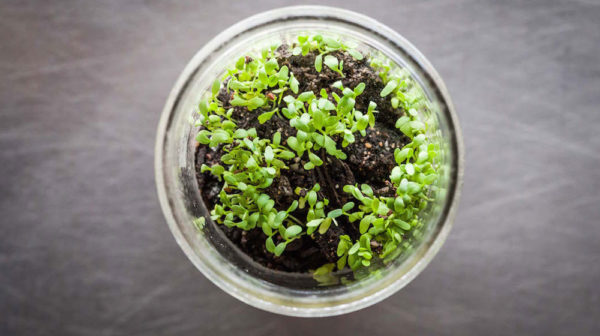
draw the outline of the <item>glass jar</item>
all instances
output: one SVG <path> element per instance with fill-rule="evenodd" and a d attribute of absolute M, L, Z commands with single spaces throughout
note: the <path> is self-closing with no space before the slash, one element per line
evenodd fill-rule
<path fill-rule="evenodd" d="M 351 312 L 381 301 L 406 285 L 422 271 L 438 251 L 449 233 L 457 207 L 463 173 L 463 147 L 457 119 L 447 91 L 439 75 L 421 53 L 402 36 L 375 20 L 353 12 L 336 8 L 316 6 L 301 6 L 277 9 L 253 16 L 227 29 L 204 46 L 190 61 L 177 81 L 168 98 L 159 123 L 155 153 L 156 180 L 160 203 L 169 226 L 176 240 L 193 264 L 208 278 L 226 292 L 248 304 L 275 313 L 296 316 L 329 316 Z M 236 247 L 209 218 L 209 212 L 202 200 L 195 173 L 196 128 L 193 121 L 198 102 L 214 80 L 236 59 L 252 48 L 267 43 L 273 39 L 307 32 L 339 35 L 342 39 L 356 41 L 365 52 L 380 52 L 407 71 L 421 87 L 430 103 L 429 114 L 423 117 L 438 128 L 433 136 L 442 150 L 437 165 L 442 173 L 437 185 L 441 192 L 423 217 L 425 222 L 422 238 L 413 248 L 371 275 L 352 281 L 326 286 L 316 286 L 310 274 L 286 273 L 269 269 L 255 262 Z M 193 225 L 197 217 L 207 217 L 205 227 L 200 231 Z"/>

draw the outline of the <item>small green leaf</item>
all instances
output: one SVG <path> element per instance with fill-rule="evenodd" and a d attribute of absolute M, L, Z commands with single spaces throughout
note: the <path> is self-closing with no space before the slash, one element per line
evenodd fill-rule
<path fill-rule="evenodd" d="M 226 169 L 222 166 L 218 164 L 211 166 L 211 171 L 213 175 L 217 176 L 222 174 L 225 170 Z"/>
<path fill-rule="evenodd" d="M 300 101 L 305 102 L 309 101 L 310 99 L 315 97 L 314 93 L 312 91 L 308 91 L 300 94 L 297 99 Z"/>
<path fill-rule="evenodd" d="M 428 158 L 429 157 L 428 152 L 424 151 L 420 151 L 417 156 L 417 160 L 416 161 L 417 163 L 421 163 L 425 162 Z"/>
<path fill-rule="evenodd" d="M 297 94 L 298 92 L 299 83 L 298 81 L 292 73 L 290 77 L 290 88 L 294 94 Z"/>
<path fill-rule="evenodd" d="M 210 135 L 210 131 L 206 130 L 203 130 L 199 132 L 196 137 L 196 141 L 197 141 L 202 144 L 206 144 L 210 143 L 210 139 L 209 139 L 208 135 Z"/>
<path fill-rule="evenodd" d="M 409 182 L 408 183 L 407 188 L 407 192 L 410 194 L 414 194 L 420 191 L 421 189 L 421 185 L 415 182 L 411 182 L 413 181 Z"/>
<path fill-rule="evenodd" d="M 224 174 L 223 177 L 228 184 L 233 185 L 237 182 L 235 178 L 234 178 L 232 174 Z"/>
<path fill-rule="evenodd" d="M 402 116 L 404 117 L 400 117 L 396 122 L 395 127 L 398 128 L 402 130 L 406 124 L 407 126 L 410 121 L 410 118 L 406 116 Z"/>
<path fill-rule="evenodd" d="M 408 180 L 406 178 L 402 178 L 399 185 L 397 189 L 401 192 L 406 192 L 408 187 Z M 398 170 L 400 170 L 399 166 L 398 168 L 397 166 Z M 394 170 L 396 168 L 395 166 Z M 392 173 L 393 175 L 393 170 Z"/>
<path fill-rule="evenodd" d="M 210 146 L 213 147 L 221 143 L 228 142 L 230 139 L 230 135 L 226 131 L 221 129 L 218 129 L 213 132 L 211 139 Z"/>
<path fill-rule="evenodd" d="M 323 135 L 318 133 L 312 133 L 312 137 L 316 144 L 317 144 L 322 147 L 324 146 L 324 143 L 325 139 Z"/>
<path fill-rule="evenodd" d="M 397 212 L 401 212 L 404 208 L 405 205 L 403 200 L 402 197 L 396 197 L 394 201 L 394 210 Z"/>
<path fill-rule="evenodd" d="M 287 210 L 287 213 L 290 213 L 294 211 L 298 208 L 298 201 L 296 200 L 294 200 Z"/>
<path fill-rule="evenodd" d="M 279 80 L 279 77 L 277 73 L 275 71 L 275 73 L 270 76 L 269 75 L 268 85 L 269 87 L 273 87 L 278 84 Z"/>
<path fill-rule="evenodd" d="M 309 154 L 309 158 L 310 162 L 312 162 L 315 166 L 319 166 L 323 164 L 323 162 L 318 156 L 311 152 Z"/>
<path fill-rule="evenodd" d="M 267 163 L 271 163 L 272 162 L 274 158 L 274 154 L 273 150 L 271 146 L 266 146 L 264 154 L 265 160 Z"/>
<path fill-rule="evenodd" d="M 339 63 L 337 58 L 333 56 L 329 55 L 326 55 L 324 59 L 324 63 L 331 69 L 335 71 L 339 70 L 338 69 Z"/>
<path fill-rule="evenodd" d="M 323 40 L 323 41 L 327 46 L 331 48 L 338 49 L 341 47 L 341 44 L 336 40 L 332 38 L 328 37 L 324 37 Z"/>
<path fill-rule="evenodd" d="M 306 170 L 311 170 L 315 168 L 315 166 L 313 162 L 308 162 L 304 164 L 303 167 Z"/>
<path fill-rule="evenodd" d="M 361 61 L 364 57 L 358 50 L 354 49 L 349 49 L 348 52 L 354 59 Z"/>
<path fill-rule="evenodd" d="M 202 115 L 206 116 L 208 112 L 208 104 L 206 100 L 202 100 L 199 104 L 199 111 Z"/>
<path fill-rule="evenodd" d="M 402 172 L 399 166 L 397 166 L 393 168 L 390 175 L 390 178 L 392 182 L 396 183 L 402 179 Z"/>
<path fill-rule="evenodd" d="M 410 176 L 414 175 L 415 171 L 413 164 L 409 163 L 405 165 L 405 169 L 408 175 Z"/>
<path fill-rule="evenodd" d="M 309 130 L 309 126 L 308 125 L 310 120 L 310 116 L 307 114 L 303 114 L 303 116 L 307 116 L 309 118 L 301 118 L 296 121 L 297 122 L 296 126 L 298 129 L 296 136 L 299 142 L 305 142 L 308 136 L 307 131 Z"/>
<path fill-rule="evenodd" d="M 287 213 L 283 211 L 281 211 L 276 214 L 272 212 L 268 214 L 268 216 L 267 221 L 269 225 L 262 225 L 265 226 L 270 226 L 274 229 L 278 229 L 281 225 L 282 223 L 285 219 L 287 215 Z"/>
<path fill-rule="evenodd" d="M 342 209 L 337 209 L 330 211 L 327 215 L 327 217 L 332 218 L 336 218 L 342 215 L 343 213 Z"/>
<path fill-rule="evenodd" d="M 343 114 L 348 114 L 353 109 L 355 105 L 355 99 L 349 96 L 344 96 L 340 101 L 338 104 L 338 110 Z"/>
<path fill-rule="evenodd" d="M 289 227 L 288 227 L 285 232 L 288 239 L 296 236 L 297 235 L 302 232 L 302 227 L 301 227 L 298 225 L 293 225 Z"/>
<path fill-rule="evenodd" d="M 397 220 L 394 220 L 394 224 L 395 224 L 402 229 L 406 231 L 410 230 L 411 228 L 410 224 L 406 222 L 399 219 L 395 219 Z"/>
<path fill-rule="evenodd" d="M 360 221 L 359 228 L 360 233 L 362 234 L 366 233 L 369 227 L 372 222 L 373 217 L 369 216 L 366 216 Z"/>
<path fill-rule="evenodd" d="M 273 111 L 261 113 L 258 117 L 258 121 L 259 119 L 260 124 L 264 124 L 266 121 L 270 120 L 276 111 L 277 110 L 273 110 Z"/>
<path fill-rule="evenodd" d="M 363 193 L 364 194 L 371 197 L 372 195 L 373 197 L 373 192 L 372 188 L 368 185 L 366 184 L 362 184 L 361 186 L 361 190 Z"/>
<path fill-rule="evenodd" d="M 324 126 L 325 114 L 324 112 L 318 109 L 313 109 L 312 115 L 313 121 L 313 125 L 316 129 L 320 129 Z M 318 133 L 313 133 L 313 138 L 315 138 L 315 135 L 318 135 Z"/>
<path fill-rule="evenodd" d="M 360 247 L 360 243 L 358 242 L 357 242 L 349 249 L 348 254 L 352 255 L 356 253 L 356 251 L 357 253 Z"/>
<path fill-rule="evenodd" d="M 237 60 L 236 64 L 236 68 L 240 70 L 243 70 L 245 62 L 245 57 L 241 57 Z"/>
<path fill-rule="evenodd" d="M 409 148 L 404 148 L 401 150 L 398 148 L 397 147 L 394 153 L 395 160 L 398 165 L 402 164 L 409 154 L 411 149 Z"/>
<path fill-rule="evenodd" d="M 357 96 L 363 93 L 366 86 L 365 83 L 361 82 L 353 90 L 355 95 Z M 370 106 L 369 107 L 370 109 Z"/>
<path fill-rule="evenodd" d="M 329 263 L 320 267 L 316 270 L 314 271 L 313 275 L 316 276 L 323 276 L 331 273 L 332 272 L 335 265 L 334 263 Z"/>
<path fill-rule="evenodd" d="M 245 167 L 250 169 L 255 168 L 258 166 L 253 156 L 249 157 L 245 165 Z"/>
<path fill-rule="evenodd" d="M 269 196 L 265 194 L 261 194 L 258 198 L 256 202 L 259 208 L 264 208 L 264 207 L 269 200 Z"/>
<path fill-rule="evenodd" d="M 309 44 L 305 44 L 303 45 L 302 46 L 302 55 L 305 56 L 310 52 L 310 46 Z"/>
<path fill-rule="evenodd" d="M 264 224 L 266 225 L 262 225 L 261 228 L 264 234 L 268 236 L 271 236 L 273 233 L 271 226 Z"/>
<path fill-rule="evenodd" d="M 342 270 L 345 266 L 347 261 L 347 257 L 348 256 L 344 255 L 337 261 L 336 265 L 338 270 Z"/>
<path fill-rule="evenodd" d="M 335 141 L 328 136 L 325 135 L 324 138 L 324 146 L 326 149 L 327 153 L 331 155 L 335 155 L 337 154 L 337 150 Z"/>
<path fill-rule="evenodd" d="M 278 156 L 283 159 L 288 160 L 292 159 L 293 158 L 297 155 L 289 151 L 285 150 L 283 151 L 281 151 Z"/>
<path fill-rule="evenodd" d="M 331 224 L 333 218 L 327 217 L 321 224 L 318 231 L 321 234 L 325 234 L 329 228 Z"/>
<path fill-rule="evenodd" d="M 425 176 L 423 182 L 425 185 L 429 185 L 436 181 L 438 176 L 435 174 L 436 173 Z"/>
<path fill-rule="evenodd" d="M 315 59 L 315 63 L 314 65 L 317 72 L 321 72 L 322 68 L 323 57 L 322 54 L 319 54 Z"/>
<path fill-rule="evenodd" d="M 354 202 L 349 202 L 345 204 L 344 205 L 342 208 L 343 211 L 346 212 L 352 209 L 354 206 L 355 205 Z"/>
<path fill-rule="evenodd" d="M 268 237 L 266 241 L 266 248 L 268 252 L 273 253 L 274 253 L 275 249 L 275 245 L 272 239 L 272 237 Z"/>
<path fill-rule="evenodd" d="M 279 80 L 285 82 L 289 78 L 288 73 L 289 75 L 289 68 L 286 66 L 284 66 L 280 68 L 278 75 Z"/>
<path fill-rule="evenodd" d="M 370 252 L 366 251 L 361 251 L 363 252 L 359 252 L 359 256 L 360 256 L 366 260 L 368 260 L 372 259 L 372 256 Z"/>
<path fill-rule="evenodd" d="M 335 110 L 336 108 L 334 104 L 330 101 L 324 98 L 320 98 L 318 104 L 319 109 L 324 110 L 330 111 L 331 110 Z"/>
<path fill-rule="evenodd" d="M 369 113 L 378 112 L 376 111 L 375 110 L 377 106 L 377 104 L 375 102 L 371 101 L 369 103 L 368 110 L 367 112 Z"/>
<path fill-rule="evenodd" d="M 268 76 L 264 70 L 260 70 L 258 73 L 258 78 L 260 82 L 261 83 L 266 86 L 269 84 L 269 80 Z"/>
<path fill-rule="evenodd" d="M 344 135 L 344 139 L 348 144 L 353 143 L 355 142 L 355 138 L 353 134 L 350 132 L 345 134 Z"/>
<path fill-rule="evenodd" d="M 325 218 L 317 218 L 319 219 L 314 219 L 310 221 L 305 225 L 308 227 L 315 227 L 319 226 L 324 219 Z"/>
<path fill-rule="evenodd" d="M 328 94 L 326 89 L 324 88 L 323 88 L 320 90 L 320 94 L 322 98 L 326 99 L 328 98 Z"/>
<path fill-rule="evenodd" d="M 307 196 L 307 200 L 309 204 L 311 207 L 314 206 L 317 200 L 317 193 L 313 190 L 314 191 L 310 191 Z"/>
<path fill-rule="evenodd" d="M 348 242 L 342 239 L 340 239 L 338 245 L 336 253 L 338 257 L 342 256 L 343 255 L 348 251 L 349 247 L 349 246 Z"/>
<path fill-rule="evenodd" d="M 287 243 L 285 242 L 280 242 L 274 249 L 274 253 L 276 256 L 280 256 L 284 251 L 287 245 Z"/>
<path fill-rule="evenodd" d="M 266 171 L 269 174 L 273 176 L 276 174 L 276 169 L 272 167 L 265 167 L 267 168 L 263 168 L 265 172 Z"/>
<path fill-rule="evenodd" d="M 245 146 L 253 151 L 255 150 L 255 148 L 254 144 L 250 139 L 246 138 L 242 140 Z"/>
<path fill-rule="evenodd" d="M 380 94 L 381 97 L 385 97 L 391 93 L 397 86 L 398 85 L 397 81 L 393 80 L 389 82 L 388 82 Z"/>
<path fill-rule="evenodd" d="M 259 97 L 254 97 L 248 101 L 248 106 L 247 106 L 249 110 L 253 110 L 264 105 L 265 104 L 265 100 Z"/>
<path fill-rule="evenodd" d="M 418 134 L 413 138 L 413 142 L 417 145 L 420 145 L 424 143 L 426 139 L 426 138 L 425 134 Z"/>
<path fill-rule="evenodd" d="M 221 84 L 219 80 L 215 80 L 212 85 L 211 91 L 213 95 L 217 95 L 218 94 L 220 90 L 220 86 Z"/>
<path fill-rule="evenodd" d="M 234 138 L 246 138 L 248 136 L 248 132 L 244 129 L 237 129 L 234 133 Z"/>
<path fill-rule="evenodd" d="M 288 137 L 287 141 L 286 141 L 289 147 L 294 150 L 298 152 L 299 150 L 299 143 L 296 137 L 290 136 L 292 137 Z"/>
<path fill-rule="evenodd" d="M 265 71 L 270 75 L 275 69 L 279 67 L 279 66 L 276 59 L 272 58 L 270 60 L 265 63 Z"/>
<path fill-rule="evenodd" d="M 276 147 L 277 146 L 280 144 L 281 140 L 281 133 L 278 131 L 274 133 L 273 138 L 273 143 Z"/>

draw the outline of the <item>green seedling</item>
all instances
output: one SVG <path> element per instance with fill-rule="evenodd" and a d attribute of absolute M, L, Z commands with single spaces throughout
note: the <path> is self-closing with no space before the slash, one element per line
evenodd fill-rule
<path fill-rule="evenodd" d="M 280 257 L 291 242 L 297 239 L 326 234 L 332 225 L 355 225 L 360 236 L 355 240 L 343 234 L 337 243 L 337 263 L 326 264 L 316 270 L 315 275 L 325 280 L 331 272 L 348 267 L 354 271 L 373 268 L 375 259 L 383 261 L 411 248 L 410 237 L 418 236 L 424 224 L 419 215 L 431 202 L 439 174 L 435 165 L 440 148 L 428 139 L 429 126 L 421 116 L 430 107 L 424 94 L 406 70 L 397 68 L 385 57 L 369 54 L 366 61 L 376 70 L 385 85 L 379 94 L 403 115 L 396 122 L 396 128 L 410 139 L 410 143 L 393 151 L 396 166 L 390 171 L 389 182 L 395 194 L 384 196 L 367 184 L 342 186 L 350 201 L 336 209 L 323 194 L 319 183 L 307 188 L 296 187 L 294 201 L 280 210 L 268 190 L 282 174 L 298 161 L 304 170 L 326 169 L 330 159 L 347 160 L 344 148 L 355 142 L 357 137 L 365 136 L 368 128 L 376 126 L 377 105 L 371 100 L 362 112 L 355 107 L 367 88 L 364 82 L 352 87 L 344 87 L 341 79 L 317 92 L 300 92 L 300 88 L 306 87 L 288 67 L 279 62 L 278 43 L 256 53 L 237 58 L 221 78 L 213 82 L 198 106 L 198 116 L 195 126 L 199 127 L 196 139 L 199 144 L 221 150 L 220 163 L 201 166 L 201 172 L 215 176 L 223 185 L 218 196 L 219 201 L 210 212 L 210 219 L 218 224 L 245 230 L 260 228 L 266 237 L 265 250 Z M 360 51 L 336 37 L 321 35 L 300 35 L 292 45 L 292 55 L 305 57 L 314 52 L 314 69 L 320 73 L 326 66 L 344 79 L 344 65 L 339 55 L 346 53 L 359 62 L 366 58 Z M 255 114 L 259 124 L 269 126 L 275 118 L 289 123 L 296 133 L 285 137 L 278 131 L 269 138 L 260 138 L 255 128 L 241 129 L 234 117 L 234 109 L 244 109 Z M 201 216 L 193 223 L 200 231 L 207 224 Z M 218 97 L 228 96 L 229 109 Z"/>

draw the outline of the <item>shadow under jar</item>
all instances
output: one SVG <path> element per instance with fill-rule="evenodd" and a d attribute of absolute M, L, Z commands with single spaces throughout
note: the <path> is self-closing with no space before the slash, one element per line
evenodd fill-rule
<path fill-rule="evenodd" d="M 463 169 L 463 146 L 457 119 L 447 91 L 439 75 L 421 53 L 400 35 L 375 20 L 356 13 L 335 8 L 315 6 L 301 6 L 277 9 L 251 17 L 227 29 L 203 47 L 188 64 L 170 93 L 159 123 L 155 153 L 156 179 L 160 203 L 169 226 L 176 240 L 193 264 L 210 280 L 229 294 L 253 306 L 279 314 L 310 317 L 337 315 L 357 310 L 378 302 L 402 288 L 421 272 L 441 247 L 451 227 L 458 203 Z M 429 124 L 427 138 L 440 149 L 435 165 L 440 175 L 434 185 L 436 191 L 434 199 L 419 215 L 423 223 L 419 237 L 410 242 L 412 246 L 378 269 L 355 279 L 343 271 L 331 274 L 327 285 L 317 283 L 311 273 L 291 273 L 272 270 L 257 263 L 233 244 L 210 218 L 210 213 L 203 201 L 196 177 L 195 156 L 197 145 L 195 138 L 199 128 L 193 125 L 199 103 L 216 78 L 221 78 L 225 70 L 240 56 L 252 50 L 259 50 L 275 41 L 287 41 L 301 34 L 332 34 L 344 40 L 355 42 L 364 55 L 382 55 L 409 75 L 420 87 L 427 102 L 427 108 L 418 113 Z M 193 222 L 200 217 L 206 217 L 206 222 L 202 230 L 197 229 Z"/>

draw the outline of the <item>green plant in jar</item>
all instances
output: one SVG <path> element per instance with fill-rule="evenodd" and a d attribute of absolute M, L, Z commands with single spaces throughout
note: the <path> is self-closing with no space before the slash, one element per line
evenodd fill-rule
<path fill-rule="evenodd" d="M 394 65 L 382 55 L 364 54 L 355 46 L 334 36 L 316 35 L 298 35 L 290 42 L 277 43 L 256 53 L 241 54 L 215 83 L 199 105 L 197 125 L 199 129 L 196 139 L 200 145 L 198 178 L 206 203 L 212 206 L 211 218 L 243 252 L 267 267 L 290 272 L 313 272 L 316 279 L 333 271 L 371 272 L 411 247 L 411 241 L 421 234 L 423 222 L 420 216 L 436 196 L 435 183 L 439 175 L 435 163 L 440 148 L 430 139 L 432 125 L 420 117 L 429 106 L 422 91 L 405 70 Z M 201 229 L 205 223 L 200 218 L 196 224 Z"/>

